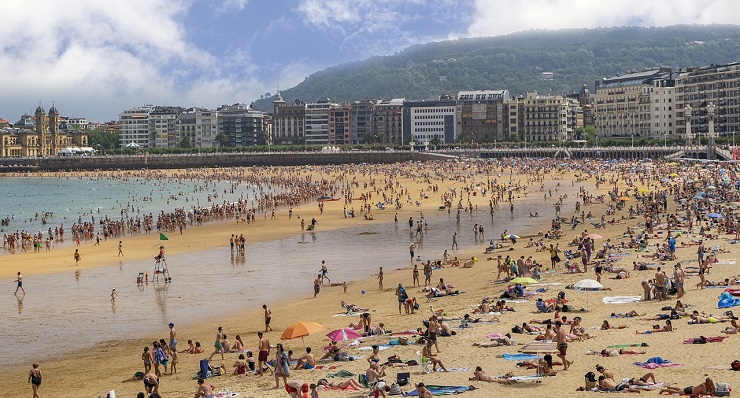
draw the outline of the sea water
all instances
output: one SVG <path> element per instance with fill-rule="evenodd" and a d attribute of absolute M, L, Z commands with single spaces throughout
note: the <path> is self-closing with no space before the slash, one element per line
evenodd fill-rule
<path fill-rule="evenodd" d="M 247 244 L 245 257 L 231 255 L 228 241 L 214 250 L 170 256 L 166 259 L 172 282 L 152 282 L 155 261 L 122 261 L 113 266 L 26 277 L 23 285 L 29 293 L 21 298 L 10 294 L 0 295 L 0 331 L 4 344 L 0 344 L 0 364 L 16 364 L 68 353 L 104 342 L 159 333 L 165 338 L 169 321 L 181 326 L 213 318 L 217 324 L 218 316 L 292 297 L 312 297 L 313 281 L 320 269 L 321 261 L 327 260 L 331 282 L 354 281 L 376 274 L 382 265 L 386 272 L 410 265 L 409 246 L 412 241 L 422 261 L 440 259 L 445 248 L 453 256 L 451 241 L 453 232 L 458 232 L 458 242 L 461 248 L 479 247 L 481 257 L 489 239 L 498 240 L 503 229 L 515 234 L 553 217 L 552 201 L 543 202 L 542 192 L 531 192 L 528 200 L 517 202 L 513 215 L 505 205 L 491 219 L 487 206 L 470 214 L 462 212 L 459 226 L 456 221 L 456 210 L 427 212 L 423 215 L 429 226 L 423 237 L 416 236 L 416 228 L 409 229 L 408 219 L 400 219 L 398 224 L 359 220 L 362 225 L 340 230 L 304 232 L 279 240 Z M 475 223 L 484 225 L 486 239 L 475 242 L 472 228 Z M 142 247 L 135 250 L 151 250 L 153 258 L 157 253 L 159 243 L 153 235 L 151 247 Z M 149 273 L 150 283 L 139 286 L 135 281 L 139 273 Z M 373 281 L 366 286 L 350 285 L 354 293 L 377 286 Z M 564 215 L 573 211 L 572 201 L 561 208 Z M 109 301 L 112 288 L 118 293 L 115 306 Z M 559 194 L 573 195 L 575 188 L 561 188 Z M 5 279 L 0 284 L 14 290 L 12 279 Z M 530 219 L 527 214 L 538 211 L 543 218 Z M 249 225 L 238 229 L 249 238 Z M 336 311 L 342 312 L 339 302 Z M 461 281 L 449 280 L 453 285 Z"/>

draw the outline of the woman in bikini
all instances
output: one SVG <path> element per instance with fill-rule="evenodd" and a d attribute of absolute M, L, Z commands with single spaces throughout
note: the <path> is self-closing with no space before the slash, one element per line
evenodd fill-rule
<path fill-rule="evenodd" d="M 241 339 L 240 335 L 236 335 L 234 344 L 232 348 L 232 351 L 236 352 L 240 352 L 243 351 L 244 347 L 244 345 Z"/>
<path fill-rule="evenodd" d="M 148 346 L 145 346 L 142 354 L 142 358 L 144 365 L 144 374 L 148 373 L 151 369 L 152 365 L 152 356 L 151 354 Z"/>
<path fill-rule="evenodd" d="M 39 398 L 38 389 L 40 387 L 42 379 L 42 374 L 39 368 L 39 363 L 36 362 L 32 364 L 32 368 L 29 373 L 28 382 L 31 383 L 32 387 L 33 394 L 33 398 Z"/>
<path fill-rule="evenodd" d="M 240 354 L 237 361 L 233 364 L 234 370 L 233 375 L 245 375 L 248 367 L 244 354 Z"/>
<path fill-rule="evenodd" d="M 332 381 L 330 382 L 326 379 L 320 379 L 316 382 L 318 386 L 323 386 L 324 388 L 335 389 L 346 389 L 350 388 L 360 390 L 363 388 L 357 381 L 353 379 L 349 379 L 342 381 Z"/>

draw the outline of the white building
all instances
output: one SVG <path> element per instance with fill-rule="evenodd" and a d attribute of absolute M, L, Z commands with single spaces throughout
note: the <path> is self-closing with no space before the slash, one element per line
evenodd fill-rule
<path fill-rule="evenodd" d="M 154 105 L 145 105 L 125 110 L 119 116 L 120 134 L 119 141 L 121 147 L 125 147 L 129 144 L 134 143 L 142 148 L 149 148 L 149 114 L 153 109 Z"/>
<path fill-rule="evenodd" d="M 81 130 L 87 130 L 89 126 L 89 121 L 85 118 L 69 118 L 68 121 L 72 126 L 74 129 Z"/>
<path fill-rule="evenodd" d="M 215 139 L 218 133 L 219 126 L 218 121 L 218 112 L 205 109 L 195 108 L 191 108 L 180 114 L 178 118 L 177 130 L 178 142 L 183 142 L 184 138 L 193 147 L 210 147 L 217 146 Z"/>
<path fill-rule="evenodd" d="M 325 145 L 329 143 L 329 111 L 333 104 L 328 99 L 313 103 L 307 103 L 305 113 L 305 145 Z"/>
<path fill-rule="evenodd" d="M 148 114 L 150 141 L 148 146 L 156 148 L 166 148 L 175 147 L 179 145 L 177 134 L 177 129 L 178 115 L 182 112 L 181 108 L 164 106 L 157 106 Z M 151 140 L 153 137 L 153 143 Z"/>
<path fill-rule="evenodd" d="M 420 148 L 429 149 L 430 146 L 453 143 L 456 137 L 456 99 L 448 98 L 450 99 L 443 99 L 423 101 L 405 101 L 404 106 L 404 119 L 403 124 L 404 132 L 404 136 L 410 138 L 416 148 Z"/>

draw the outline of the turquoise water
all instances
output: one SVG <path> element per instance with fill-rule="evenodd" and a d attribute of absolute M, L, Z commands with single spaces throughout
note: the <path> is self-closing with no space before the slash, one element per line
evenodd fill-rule
<path fill-rule="evenodd" d="M 152 213 L 156 215 L 162 210 L 169 213 L 176 208 L 187 208 L 208 206 L 212 203 L 234 202 L 242 198 L 254 199 L 257 192 L 255 188 L 246 184 L 232 185 L 226 181 L 209 183 L 187 180 L 162 180 L 156 181 L 137 178 L 123 179 L 101 179 L 69 177 L 59 178 L 55 177 L 39 178 L 0 178 L 0 219 L 10 219 L 10 225 L 1 227 L 3 233 L 22 231 L 32 233 L 40 231 L 46 232 L 63 224 L 65 228 L 67 240 L 71 240 L 70 227 L 75 223 L 94 221 L 97 228 L 99 219 L 107 217 L 114 220 Z M 51 213 L 44 225 L 43 213 Z M 210 194 L 212 202 L 207 201 Z"/>
<path fill-rule="evenodd" d="M 519 203 L 513 216 L 507 208 L 500 209 L 492 221 L 486 207 L 472 214 L 462 213 L 460 225 L 456 225 L 455 212 L 437 211 L 423 214 L 430 226 L 424 237 L 417 237 L 403 218 L 398 225 L 369 221 L 350 229 L 298 233 L 284 239 L 258 243 L 247 242 L 246 257 L 231 256 L 228 242 L 213 250 L 167 257 L 172 283 L 151 283 L 140 287 L 135 283 L 137 274 L 146 272 L 153 276 L 154 261 L 122 261 L 116 266 L 24 277 L 27 296 L 18 297 L 10 293 L 0 295 L 0 331 L 4 344 L 0 344 L 0 364 L 23 363 L 90 347 L 102 342 L 160 333 L 166 338 L 168 322 L 184 325 L 212 318 L 218 313 L 228 314 L 291 297 L 312 297 L 312 282 L 320 268 L 321 260 L 327 260 L 331 282 L 354 281 L 376 274 L 381 264 L 388 271 L 409 265 L 408 248 L 411 242 L 416 243 L 416 253 L 424 260 L 441 258 L 443 250 L 450 248 L 452 232 L 457 231 L 461 249 L 477 247 L 483 252 L 486 242 L 473 240 L 472 227 L 475 223 L 484 225 L 487 239 L 496 238 L 505 228 L 516 235 L 535 222 L 526 215 L 538 211 L 547 220 L 552 210 L 545 214 L 542 201 L 532 198 L 531 202 Z M 130 199 L 150 194 L 154 188 L 138 181 L 96 182 L 69 180 L 38 180 L 16 179 L 16 184 L 24 188 L 27 196 L 15 196 L 28 199 L 38 208 L 55 210 L 54 223 L 82 215 L 90 204 L 99 204 L 102 210 L 115 214 Z M 133 205 L 153 209 L 166 203 L 167 196 L 185 189 L 184 185 L 163 182 L 162 194 L 156 187 L 157 204 L 138 201 Z M 151 243 L 125 249 L 149 251 L 154 258 L 159 244 L 158 237 L 153 234 Z M 46 199 L 64 194 L 66 199 L 47 203 L 43 195 L 29 195 L 35 185 L 43 186 L 35 192 L 48 192 Z M 350 297 L 360 298 L 359 290 L 375 288 L 372 280 L 368 286 L 351 285 Z M 250 225 L 230 224 L 235 233 L 244 233 L 249 240 Z M 110 302 L 110 292 L 114 287 L 118 294 L 115 307 Z M 4 279 L 0 284 L 14 290 L 12 279 Z M 203 342 L 211 336 L 182 336 Z M 102 242 L 115 251 L 116 241 Z M 563 207 L 564 215 L 572 211 L 572 204 Z M 577 189 L 568 187 L 559 191 L 570 194 Z M 84 190 L 87 194 L 71 195 L 69 191 Z M 67 219 L 58 216 L 60 207 L 68 215 Z M 73 214 L 72 206 L 61 204 L 66 201 L 75 203 Z M 326 212 L 322 217 L 341 217 Z M 171 207 L 181 207 L 183 202 L 179 201 Z M 98 200 L 90 201 L 88 196 L 96 196 Z M 248 192 L 253 197 L 251 188 L 243 187 Z M 337 302 L 337 313 L 342 310 Z M 2 201 L 10 203 L 4 195 Z M 6 183 L 2 189 L 8 192 Z"/>

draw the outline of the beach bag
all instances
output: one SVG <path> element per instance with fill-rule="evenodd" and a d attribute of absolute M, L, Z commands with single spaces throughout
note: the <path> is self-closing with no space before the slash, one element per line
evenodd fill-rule
<path fill-rule="evenodd" d="M 519 326 L 518 325 L 513 327 L 512 326 L 511 332 L 512 330 L 512 333 L 522 334 L 523 333 L 523 329 Z"/>
<path fill-rule="evenodd" d="M 740 371 L 740 360 L 734 360 L 731 364 L 731 369 L 734 371 Z"/>
<path fill-rule="evenodd" d="M 714 395 L 719 397 L 723 397 L 730 396 L 731 389 L 729 385 L 726 383 L 721 383 L 719 382 L 715 384 L 715 391 Z"/>
<path fill-rule="evenodd" d="M 596 387 L 597 385 L 596 377 L 594 373 L 595 372 L 587 372 L 585 376 L 585 389 L 590 390 Z"/>
<path fill-rule="evenodd" d="M 414 309 L 417 310 L 420 308 L 419 304 L 417 303 L 416 302 L 413 306 Z"/>

